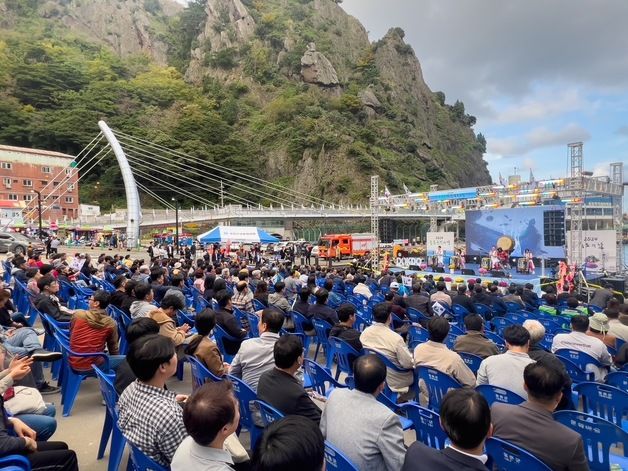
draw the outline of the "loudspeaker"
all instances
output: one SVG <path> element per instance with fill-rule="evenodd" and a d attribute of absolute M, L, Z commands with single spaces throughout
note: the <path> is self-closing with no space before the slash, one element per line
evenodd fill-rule
<path fill-rule="evenodd" d="M 411 270 L 415 271 L 419 271 L 421 270 L 420 266 L 416 265 L 409 265 L 408 269 Z"/>
<path fill-rule="evenodd" d="M 445 272 L 444 267 L 434 267 L 433 270 L 433 272 L 438 273 L 443 273 Z"/>
<path fill-rule="evenodd" d="M 504 271 L 497 270 L 493 270 L 490 272 L 490 276 L 493 277 L 500 277 L 502 278 L 506 276 Z"/>
<path fill-rule="evenodd" d="M 626 279 L 619 277 L 607 277 L 601 279 L 602 283 L 601 282 L 602 286 L 607 283 L 612 285 L 612 290 L 622 293 L 622 294 L 627 292 L 626 287 Z"/>
<path fill-rule="evenodd" d="M 472 269 L 462 269 L 461 272 L 462 275 L 469 275 L 473 276 L 475 275 L 475 271 Z"/>

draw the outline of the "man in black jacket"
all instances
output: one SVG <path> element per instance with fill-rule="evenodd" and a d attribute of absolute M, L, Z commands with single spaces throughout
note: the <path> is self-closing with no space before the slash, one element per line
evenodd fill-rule
<path fill-rule="evenodd" d="M 407 307 L 415 309 L 423 314 L 427 316 L 431 316 L 431 309 L 429 299 L 429 293 L 422 290 L 422 285 L 419 283 L 415 283 L 412 287 L 413 294 L 409 296 L 405 299 L 405 303 Z"/>
<path fill-rule="evenodd" d="M 326 304 L 329 292 L 323 288 L 319 288 L 314 294 L 316 298 L 316 303 L 310 306 L 308 310 L 308 315 L 313 318 L 327 321 L 332 326 L 339 322 L 336 311 L 328 306 Z"/>
<path fill-rule="evenodd" d="M 468 470 L 487 471 L 486 463 L 488 458 L 484 453 L 484 443 L 492 428 L 490 409 L 486 399 L 479 393 L 471 389 L 464 389 L 449 390 L 444 398 L 440 410 L 440 416 L 441 426 L 451 441 L 451 445 L 441 450 L 431 448 L 418 441 L 412 444 L 407 451 L 402 471 L 436 470 L 453 471 Z"/>
<path fill-rule="evenodd" d="M 291 335 L 284 335 L 275 343 L 273 353 L 276 367 L 262 374 L 259 381 L 257 390 L 258 398 L 276 408 L 285 415 L 299 415 L 309 418 L 319 425 L 321 417 L 321 411 L 311 399 L 301 383 L 295 376 L 303 362 L 303 344 L 299 337 Z"/>
<path fill-rule="evenodd" d="M 247 336 L 247 331 L 233 313 L 233 307 L 231 301 L 232 296 L 227 290 L 222 290 L 216 293 L 215 297 L 220 309 L 215 311 L 216 317 L 216 324 L 225 330 L 225 332 L 238 340 L 231 340 L 225 339 L 223 343 L 227 354 L 233 355 L 237 354 L 241 343 Z"/>
<path fill-rule="evenodd" d="M 531 283 L 527 283 L 524 285 L 524 289 L 521 296 L 523 301 L 533 307 L 538 309 L 539 303 L 539 298 L 537 294 L 533 291 L 534 287 Z"/>
<path fill-rule="evenodd" d="M 493 284 L 489 288 L 489 295 L 491 299 L 491 303 L 492 313 L 495 316 L 503 316 L 507 312 L 507 308 L 503 299 L 499 291 L 498 286 Z"/>
<path fill-rule="evenodd" d="M 44 314 L 48 314 L 55 320 L 58 322 L 70 322 L 74 313 L 61 305 L 57 296 L 59 289 L 59 282 L 51 275 L 45 275 L 37 283 L 40 293 L 35 299 L 34 303 L 37 310 Z"/>
<path fill-rule="evenodd" d="M 362 350 L 362 345 L 359 338 L 360 336 L 360 332 L 353 328 L 355 320 L 356 310 L 352 304 L 346 303 L 340 306 L 338 310 L 338 317 L 340 322 L 335 325 L 329 332 L 329 337 L 336 337 L 345 341 L 357 351 Z"/>
<path fill-rule="evenodd" d="M 467 288 L 464 283 L 459 285 L 457 289 L 457 293 L 452 299 L 452 305 L 459 305 L 465 308 L 468 312 L 472 314 L 476 313 L 476 310 L 472 300 L 470 297 L 466 296 L 466 292 Z"/>

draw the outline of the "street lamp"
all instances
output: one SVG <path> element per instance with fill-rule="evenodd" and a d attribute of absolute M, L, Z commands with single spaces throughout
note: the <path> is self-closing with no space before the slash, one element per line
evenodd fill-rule
<path fill-rule="evenodd" d="M 30 191 L 32 192 L 30 193 L 35 193 L 37 194 L 38 206 L 38 215 L 39 235 L 39 240 L 43 240 L 42 219 L 42 211 L 41 192 L 39 191 L 34 189 Z"/>
<path fill-rule="evenodd" d="M 177 199 L 173 197 L 170 199 L 174 202 L 175 206 L 175 250 L 178 257 L 179 251 L 179 204 Z"/>

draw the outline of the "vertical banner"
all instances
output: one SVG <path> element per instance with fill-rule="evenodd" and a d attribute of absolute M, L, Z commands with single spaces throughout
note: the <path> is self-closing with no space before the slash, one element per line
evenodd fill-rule
<path fill-rule="evenodd" d="M 586 272 L 601 272 L 605 270 L 614 271 L 616 266 L 616 232 L 613 230 L 587 230 L 582 232 L 582 251 Z M 566 243 L 568 244 L 570 240 L 570 231 L 567 231 Z M 567 253 L 569 253 L 569 248 L 567 245 Z"/>

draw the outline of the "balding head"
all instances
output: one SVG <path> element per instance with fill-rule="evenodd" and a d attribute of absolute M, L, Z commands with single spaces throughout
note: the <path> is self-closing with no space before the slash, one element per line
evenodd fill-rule
<path fill-rule="evenodd" d="M 386 378 L 386 367 L 383 361 L 375 353 L 358 357 L 354 363 L 354 376 L 356 389 L 364 393 L 377 395 Z"/>

